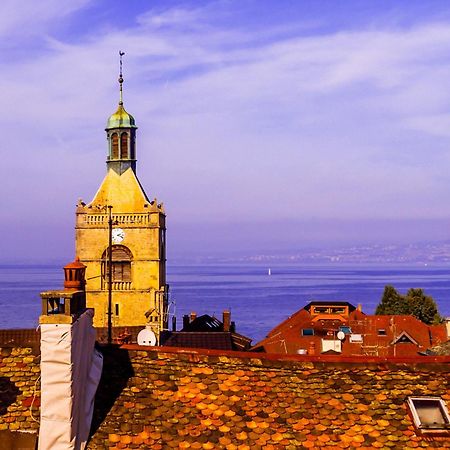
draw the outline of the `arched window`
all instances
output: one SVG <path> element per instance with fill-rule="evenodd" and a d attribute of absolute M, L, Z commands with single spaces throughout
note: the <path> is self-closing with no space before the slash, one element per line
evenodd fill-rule
<path fill-rule="evenodd" d="M 128 137 L 127 133 L 122 133 L 121 136 L 121 141 L 120 158 L 123 159 L 128 159 Z"/>
<path fill-rule="evenodd" d="M 111 136 L 111 158 L 114 159 L 119 159 L 119 144 L 118 137 L 117 133 L 113 133 Z"/>
<path fill-rule="evenodd" d="M 135 159 L 135 135 L 132 133 L 131 132 L 130 139 L 130 159 Z"/>
<path fill-rule="evenodd" d="M 132 253 L 128 248 L 122 245 L 112 245 L 112 279 L 113 283 L 118 282 L 131 282 L 131 269 Z M 106 249 L 102 256 L 102 273 L 105 283 L 107 283 L 109 279 L 109 260 L 108 249 Z M 126 289 L 126 286 L 122 287 Z"/>

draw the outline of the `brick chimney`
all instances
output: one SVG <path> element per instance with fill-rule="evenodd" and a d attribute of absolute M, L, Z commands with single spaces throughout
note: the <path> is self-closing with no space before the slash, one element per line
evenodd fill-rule
<path fill-rule="evenodd" d="M 223 330 L 224 332 L 228 332 L 230 331 L 231 319 L 231 312 L 228 310 L 224 310 L 223 313 Z"/>
<path fill-rule="evenodd" d="M 77 256 L 74 261 L 68 264 L 63 268 L 64 272 L 64 289 L 75 289 L 84 290 L 85 284 L 85 276 L 86 266 L 80 262 L 80 260 Z"/>
<path fill-rule="evenodd" d="M 191 312 L 190 315 L 190 322 L 193 322 L 197 317 L 197 316 L 196 312 Z"/>

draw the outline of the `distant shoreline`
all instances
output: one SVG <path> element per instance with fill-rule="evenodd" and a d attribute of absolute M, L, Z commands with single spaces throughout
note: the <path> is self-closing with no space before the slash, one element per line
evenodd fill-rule
<path fill-rule="evenodd" d="M 318 262 L 280 260 L 274 261 L 257 261 L 237 259 L 229 259 L 225 260 L 221 259 L 197 259 L 187 260 L 173 260 L 173 262 L 167 261 L 168 268 L 173 267 L 198 266 L 229 266 L 233 265 L 237 267 L 244 266 L 254 266 L 270 268 L 277 267 L 287 267 L 338 268 L 353 268 L 370 267 L 383 268 L 381 267 L 393 268 L 397 267 L 402 268 L 415 268 L 419 269 L 432 268 L 450 268 L 450 262 L 428 262 L 426 263 L 418 261 L 366 261 L 354 262 L 340 261 L 326 262 L 322 261 Z M 23 261 L 15 262 L 0 262 L 0 268 L 4 269 L 13 268 L 62 268 L 66 262 L 61 261 L 51 262 L 46 261 L 41 263 Z"/>

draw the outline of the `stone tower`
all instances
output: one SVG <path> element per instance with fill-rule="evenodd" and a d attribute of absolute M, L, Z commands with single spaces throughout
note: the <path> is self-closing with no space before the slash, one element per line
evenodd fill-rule
<path fill-rule="evenodd" d="M 168 287 L 166 283 L 166 240 L 165 215 L 163 205 L 154 200 L 149 200 L 136 175 L 136 128 L 135 119 L 124 109 L 122 89 L 122 61 L 119 79 L 120 95 L 117 111 L 108 118 L 106 129 L 108 146 L 106 175 L 93 199 L 88 205 L 79 200 L 76 210 L 76 252 L 82 263 L 86 265 L 86 296 L 87 306 L 95 309 L 94 326 L 106 328 L 110 312 L 112 327 L 148 325 L 157 336 L 167 325 Z"/>

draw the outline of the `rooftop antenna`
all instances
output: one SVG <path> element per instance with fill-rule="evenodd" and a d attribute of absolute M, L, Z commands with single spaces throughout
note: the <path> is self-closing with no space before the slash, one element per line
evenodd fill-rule
<path fill-rule="evenodd" d="M 122 58 L 124 54 L 126 53 L 120 50 L 119 49 L 120 67 L 120 72 L 118 80 L 120 85 L 120 92 L 119 105 L 123 105 L 123 87 L 122 89 L 123 81 L 123 76 L 122 71 L 123 63 Z"/>

